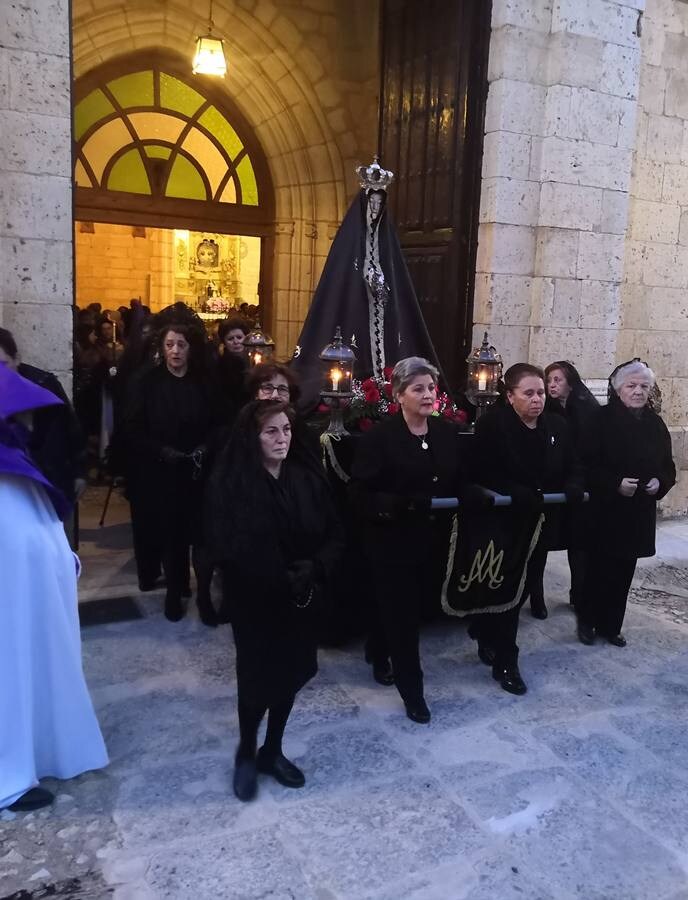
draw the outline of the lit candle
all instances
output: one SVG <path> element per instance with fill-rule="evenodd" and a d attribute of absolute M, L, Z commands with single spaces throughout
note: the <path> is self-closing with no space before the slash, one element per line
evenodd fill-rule
<path fill-rule="evenodd" d="M 254 357 L 254 364 L 260 364 L 262 361 L 262 356 L 260 352 L 255 352 Z"/>
<path fill-rule="evenodd" d="M 342 376 L 341 370 L 337 368 L 331 369 L 330 375 L 332 383 L 332 388 L 333 392 L 339 392 L 339 383 Z"/>
<path fill-rule="evenodd" d="M 483 392 L 487 390 L 487 378 L 484 370 L 480 370 L 478 377 L 478 391 Z"/>

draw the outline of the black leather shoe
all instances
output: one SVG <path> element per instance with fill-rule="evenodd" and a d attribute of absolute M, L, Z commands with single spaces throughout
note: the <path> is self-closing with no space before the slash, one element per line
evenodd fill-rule
<path fill-rule="evenodd" d="M 590 646 L 594 645 L 595 641 L 595 630 L 590 626 L 579 621 L 577 625 L 577 633 L 578 639 L 582 644 Z"/>
<path fill-rule="evenodd" d="M 196 601 L 200 620 L 203 624 L 209 627 L 217 627 L 218 622 L 218 618 L 209 596 L 203 597 L 197 595 Z"/>
<path fill-rule="evenodd" d="M 478 655 L 481 662 L 488 666 L 493 666 L 495 661 L 495 650 L 491 647 L 479 644 L 478 649 Z"/>
<path fill-rule="evenodd" d="M 272 757 L 266 755 L 264 748 L 260 748 L 257 757 L 257 768 L 260 773 L 270 775 L 282 785 L 289 788 L 302 788 L 305 784 L 305 777 L 302 771 L 282 754 Z"/>
<path fill-rule="evenodd" d="M 548 612 L 543 598 L 535 601 L 531 598 L 530 610 L 532 617 L 541 620 L 548 618 Z"/>
<path fill-rule="evenodd" d="M 254 799 L 257 793 L 257 770 L 256 761 L 251 759 L 243 759 L 235 761 L 235 766 L 233 780 L 233 789 L 236 796 L 241 802 L 248 802 Z"/>
<path fill-rule="evenodd" d="M 174 622 L 180 621 L 184 616 L 186 611 L 183 603 L 180 597 L 172 597 L 168 594 L 165 598 L 164 612 L 165 616 L 169 621 Z"/>
<path fill-rule="evenodd" d="M 431 713 L 424 699 L 422 697 L 420 700 L 407 703 L 405 701 L 405 706 L 407 717 L 413 721 L 420 724 L 426 724 L 430 722 L 431 718 Z"/>
<path fill-rule="evenodd" d="M 619 634 L 611 636 L 604 636 L 607 642 L 617 647 L 624 647 L 628 644 L 625 638 L 620 632 Z"/>
<path fill-rule="evenodd" d="M 8 807 L 11 812 L 25 812 L 37 810 L 48 806 L 52 804 L 55 796 L 50 792 L 40 787 L 36 787 L 29 790 Z"/>
<path fill-rule="evenodd" d="M 521 676 L 517 665 L 505 668 L 499 668 L 493 667 L 492 675 L 495 680 L 499 681 L 503 690 L 516 695 L 524 695 L 527 691 L 527 687 Z"/>
<path fill-rule="evenodd" d="M 394 684 L 394 677 L 392 667 L 389 660 L 385 660 L 383 661 L 373 662 L 372 667 L 374 680 L 378 683 L 384 686 L 390 686 Z"/>

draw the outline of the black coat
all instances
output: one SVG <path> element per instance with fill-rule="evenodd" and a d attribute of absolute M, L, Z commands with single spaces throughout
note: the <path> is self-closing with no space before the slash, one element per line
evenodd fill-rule
<path fill-rule="evenodd" d="M 75 500 L 74 483 L 77 478 L 86 478 L 86 440 L 76 415 L 59 381 L 55 375 L 30 365 L 20 364 L 17 372 L 24 378 L 48 390 L 63 401 L 63 405 L 42 408 L 33 412 L 33 425 L 28 449 L 37 466 L 50 482 L 60 490 L 71 503 Z"/>
<path fill-rule="evenodd" d="M 581 449 L 586 466 L 591 494 L 591 516 L 590 549 L 599 549 L 607 555 L 625 558 L 649 557 L 655 555 L 656 503 L 666 495 L 676 481 L 676 472 L 673 460 L 670 435 L 662 419 L 647 406 L 638 417 L 628 410 L 618 398 L 612 397 L 608 405 L 600 408 L 590 428 L 585 432 Z M 622 497 L 617 490 L 623 478 L 639 478 L 641 486 L 654 477 L 660 481 L 659 492 L 653 498 L 639 487 L 633 497 Z"/>
<path fill-rule="evenodd" d="M 317 672 L 317 637 L 319 605 L 338 565 L 343 547 L 343 535 L 327 483 L 322 475 L 306 464 L 290 459 L 284 463 L 278 480 L 262 470 L 249 476 L 258 482 L 245 487 L 241 498 L 222 497 L 222 486 L 226 481 L 221 457 L 211 479 L 207 513 L 214 520 L 209 528 L 212 557 L 222 564 L 227 582 L 237 656 L 237 679 L 240 699 L 255 706 L 268 706 L 295 695 Z M 296 606 L 288 572 L 293 563 L 301 560 L 313 561 L 313 574 L 308 583 L 316 589 L 311 604 L 303 610 Z"/>
<path fill-rule="evenodd" d="M 544 493 L 553 493 L 571 490 L 581 491 L 584 486 L 583 470 L 575 450 L 569 430 L 563 417 L 543 412 L 538 419 L 536 429 L 528 429 L 510 405 L 494 407 L 477 421 L 471 454 L 471 476 L 477 483 L 498 493 L 517 497 L 523 488 Z M 541 539 L 546 549 L 559 549 L 568 545 L 570 540 L 570 518 L 566 507 L 551 506 L 546 509 L 546 517 Z"/>
<path fill-rule="evenodd" d="M 428 421 L 427 450 L 422 449 L 421 439 L 409 431 L 401 412 L 383 420 L 359 439 L 352 468 L 351 499 L 360 521 L 367 553 L 372 564 L 384 566 L 427 566 L 437 554 L 439 541 L 445 551 L 451 514 L 444 512 L 430 512 L 430 502 L 433 497 L 460 497 L 466 486 L 465 471 L 459 455 L 459 433 L 455 426 L 437 417 L 430 417 Z"/>
<path fill-rule="evenodd" d="M 145 521 L 141 523 L 144 527 L 157 529 L 163 540 L 173 531 L 183 530 L 192 542 L 200 539 L 203 482 L 207 467 L 208 448 L 212 446 L 217 422 L 213 391 L 207 380 L 190 372 L 181 378 L 172 375 L 163 364 L 132 380 L 123 420 L 123 438 L 126 449 L 129 488 L 137 510 Z M 205 448 L 203 468 L 199 474 L 191 459 L 172 462 L 165 461 L 165 447 L 187 454 L 198 448 Z"/>

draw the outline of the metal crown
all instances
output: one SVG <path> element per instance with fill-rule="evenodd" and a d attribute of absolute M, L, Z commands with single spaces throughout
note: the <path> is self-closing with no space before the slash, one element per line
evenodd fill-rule
<path fill-rule="evenodd" d="M 358 166 L 355 170 L 359 178 L 360 187 L 367 191 L 386 190 L 392 182 L 394 178 L 394 172 L 384 169 L 380 166 L 377 154 L 372 163 L 368 166 Z"/>

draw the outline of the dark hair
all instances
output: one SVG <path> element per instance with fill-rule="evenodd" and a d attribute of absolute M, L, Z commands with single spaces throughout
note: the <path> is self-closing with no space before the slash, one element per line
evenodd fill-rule
<path fill-rule="evenodd" d="M 168 321 L 158 330 L 156 337 L 156 345 L 162 359 L 164 356 L 163 348 L 165 339 L 168 333 L 174 332 L 183 336 L 189 344 L 189 368 L 197 369 L 205 366 L 205 333 L 192 323 Z"/>
<path fill-rule="evenodd" d="M 515 390 L 518 386 L 523 378 L 530 376 L 534 376 L 542 379 L 543 383 L 545 382 L 545 375 L 541 368 L 528 363 L 518 363 L 511 366 L 504 374 L 503 378 L 506 391 L 509 392 Z"/>
<path fill-rule="evenodd" d="M 266 401 L 254 401 L 256 407 L 252 411 L 251 419 L 257 435 L 259 434 L 267 419 L 277 414 L 284 413 L 292 426 L 295 420 L 295 411 L 289 402 L 277 400 L 268 400 Z"/>
<path fill-rule="evenodd" d="M 96 331 L 94 326 L 87 322 L 79 322 L 76 327 L 75 332 L 75 337 L 78 344 L 83 349 L 87 349 L 89 346 L 89 336 Z"/>
<path fill-rule="evenodd" d="M 218 331 L 218 338 L 220 342 L 223 342 L 227 334 L 233 330 L 240 329 L 243 333 L 246 336 L 251 330 L 249 323 L 242 317 L 235 316 L 224 320 L 219 324 Z"/>
<path fill-rule="evenodd" d="M 277 363 L 268 362 L 255 365 L 248 373 L 246 379 L 246 391 L 248 396 L 253 400 L 256 398 L 260 387 L 263 383 L 268 382 L 276 375 L 281 375 L 287 382 L 289 389 L 290 403 L 295 404 L 298 400 L 300 396 L 300 388 L 294 373 L 290 370 L 288 366 Z"/>
<path fill-rule="evenodd" d="M 10 331 L 4 328 L 0 328 L 0 348 L 13 360 L 17 358 L 18 352 L 18 348 L 13 336 Z"/>

